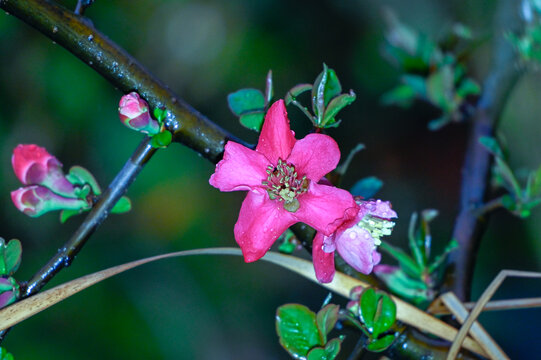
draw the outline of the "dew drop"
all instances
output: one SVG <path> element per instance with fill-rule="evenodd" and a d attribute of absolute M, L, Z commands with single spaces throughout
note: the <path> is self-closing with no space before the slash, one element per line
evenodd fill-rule
<path fill-rule="evenodd" d="M 91 67 L 93 65 L 93 61 L 89 61 L 88 63 Z"/>
<path fill-rule="evenodd" d="M 52 30 L 53 34 L 56 34 L 58 31 L 58 27 L 56 26 L 54 26 Z"/>
<path fill-rule="evenodd" d="M 204 151 L 207 155 L 210 151 L 210 149 L 209 148 L 205 148 Z"/>
<path fill-rule="evenodd" d="M 353 230 L 349 235 L 350 239 L 354 240 L 356 238 L 356 234 Z"/>
<path fill-rule="evenodd" d="M 93 41 L 93 37 L 94 38 L 92 34 L 91 33 L 88 37 L 88 41 Z"/>

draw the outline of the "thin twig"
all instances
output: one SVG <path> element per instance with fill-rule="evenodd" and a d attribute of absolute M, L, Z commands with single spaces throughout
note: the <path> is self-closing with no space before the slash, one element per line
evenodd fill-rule
<path fill-rule="evenodd" d="M 21 289 L 21 300 L 37 293 L 59 272 L 64 268 L 70 265 L 74 258 L 84 246 L 86 242 L 98 227 L 106 218 L 117 201 L 123 196 L 138 174 L 156 151 L 150 144 L 150 138 L 145 137 L 133 154 L 100 197 L 92 209 L 78 229 L 57 253 L 37 272 L 33 276 Z M 0 342 L 2 342 L 9 329 L 0 331 Z"/>

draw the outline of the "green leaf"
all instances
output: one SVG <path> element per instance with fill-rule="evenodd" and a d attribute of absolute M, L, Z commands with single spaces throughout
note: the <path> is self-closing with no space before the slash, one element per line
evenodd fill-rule
<path fill-rule="evenodd" d="M 541 191 L 541 165 L 537 170 L 533 171 L 530 175 L 530 179 L 531 179 L 528 183 L 528 197 L 540 195 Z"/>
<path fill-rule="evenodd" d="M 14 356 L 12 354 L 8 353 L 6 349 L 4 348 L 0 348 L 0 360 L 14 360 Z"/>
<path fill-rule="evenodd" d="M 276 319 L 276 330 L 280 340 L 280 344 L 295 358 L 305 358 L 312 347 L 323 345 L 322 338 L 316 323 L 316 314 L 303 305 L 297 304 L 287 304 L 277 308 Z"/>
<path fill-rule="evenodd" d="M 371 332 L 374 326 L 374 320 L 377 310 L 377 298 L 376 291 L 372 288 L 366 288 L 362 293 L 359 300 L 360 310 L 360 316 L 361 320 Z"/>
<path fill-rule="evenodd" d="M 291 254 L 297 247 L 298 246 L 298 242 L 294 233 L 289 229 L 288 229 L 279 237 L 278 241 L 281 241 L 281 243 L 278 250 L 283 253 L 287 254 Z"/>
<path fill-rule="evenodd" d="M 327 125 L 330 125 L 336 122 L 335 117 L 344 107 L 349 105 L 355 101 L 356 97 L 355 93 L 351 90 L 349 94 L 342 94 L 335 97 L 330 101 L 327 107 L 324 112 L 323 121 L 321 125 L 323 127 Z"/>
<path fill-rule="evenodd" d="M 167 115 L 167 109 L 155 108 L 153 112 L 154 117 L 160 124 L 166 119 Z"/>
<path fill-rule="evenodd" d="M 342 90 L 341 85 L 335 72 L 333 69 L 328 68 L 326 64 L 323 64 L 323 70 L 318 76 L 314 82 L 312 93 L 312 98 L 315 99 L 320 96 L 322 101 L 321 102 L 322 108 L 326 107 L 332 99 L 340 94 Z M 314 113 L 318 116 L 317 109 L 317 104 L 314 104 Z"/>
<path fill-rule="evenodd" d="M 375 339 L 370 342 L 367 346 L 367 350 L 374 352 L 380 352 L 386 350 L 392 343 L 395 339 L 395 335 L 391 334 L 383 337 L 379 339 Z"/>
<path fill-rule="evenodd" d="M 379 335 L 390 329 L 396 320 L 396 305 L 392 299 L 388 295 L 384 293 L 379 293 L 377 306 L 377 310 L 376 315 L 374 321 L 375 321 L 372 333 L 374 337 L 379 337 Z"/>
<path fill-rule="evenodd" d="M 22 252 L 22 245 L 18 239 L 13 239 L 6 243 L 4 239 L 0 237 L 0 276 L 9 276 L 13 274 L 18 268 L 20 264 L 21 260 Z"/>
<path fill-rule="evenodd" d="M 444 115 L 440 117 L 432 120 L 428 123 L 428 129 L 432 131 L 436 131 L 440 129 L 452 121 L 449 115 Z"/>
<path fill-rule="evenodd" d="M 378 273 L 377 275 L 387 286 L 391 291 L 393 293 L 408 301 L 412 302 L 416 305 L 422 305 L 429 301 L 427 293 L 427 286 L 422 280 L 414 279 L 406 275 L 402 269 L 399 269 L 391 273 Z"/>
<path fill-rule="evenodd" d="M 422 244 L 420 244 L 417 238 L 416 234 L 418 233 L 417 228 L 417 224 L 418 216 L 416 212 L 413 212 L 410 220 L 408 232 L 408 241 L 410 249 L 413 255 L 413 257 L 419 268 L 424 269 L 426 265 L 426 255 L 423 250 Z"/>
<path fill-rule="evenodd" d="M 68 175 L 66 175 L 67 180 L 71 183 L 76 186 L 83 186 L 87 184 L 91 187 L 93 193 L 97 196 L 101 194 L 101 189 L 98 183 L 92 174 L 86 169 L 80 166 L 74 166 L 70 168 Z"/>
<path fill-rule="evenodd" d="M 334 338 L 328 342 L 324 348 L 320 347 L 316 347 L 311 350 L 308 354 L 307 359 L 310 360 L 334 360 L 340 351 L 342 339 L 338 338 Z"/>
<path fill-rule="evenodd" d="M 417 96 L 424 98 L 427 96 L 427 86 L 425 77 L 418 75 L 417 75 L 406 74 L 401 77 L 402 82 L 406 85 L 410 87 Z"/>
<path fill-rule="evenodd" d="M 239 120 L 241 124 L 242 125 L 247 128 L 255 131 L 260 132 L 264 121 L 264 117 L 265 113 L 262 111 L 257 111 L 259 112 L 249 113 L 240 116 Z"/>
<path fill-rule="evenodd" d="M 448 113 L 453 110 L 455 106 L 453 99 L 454 80 L 452 68 L 451 66 L 445 66 L 433 73 L 427 78 L 427 97 L 433 104 L 442 109 L 443 113 Z"/>
<path fill-rule="evenodd" d="M 383 241 L 381 242 L 380 248 L 385 251 L 399 262 L 400 267 L 410 276 L 414 278 L 421 278 L 422 268 L 420 268 L 414 260 L 401 249 L 393 246 Z"/>
<path fill-rule="evenodd" d="M 476 95 L 480 94 L 481 90 L 480 86 L 473 80 L 468 78 L 465 78 L 460 84 L 460 85 L 457 90 L 457 95 L 463 98 L 470 95 Z"/>
<path fill-rule="evenodd" d="M 249 112 L 260 111 L 264 111 L 265 103 L 265 98 L 263 94 L 260 90 L 249 88 L 245 88 L 247 89 L 242 89 L 228 95 L 228 104 L 231 110 L 235 115 L 240 116 L 244 114 Z"/>
<path fill-rule="evenodd" d="M 285 97 L 285 101 L 286 105 L 288 105 L 293 101 L 301 94 L 307 91 L 313 90 L 312 89 L 312 84 L 299 84 L 290 89 L 287 93 Z"/>
<path fill-rule="evenodd" d="M 383 185 L 383 183 L 379 178 L 372 176 L 366 177 L 357 181 L 350 191 L 353 196 L 360 196 L 366 199 L 373 198 L 378 191 L 380 190 Z"/>
<path fill-rule="evenodd" d="M 131 201 L 128 197 L 124 196 L 117 201 L 117 202 L 111 210 L 111 213 L 119 214 L 120 213 L 124 213 L 130 211 L 132 206 Z"/>
<path fill-rule="evenodd" d="M 151 141 L 150 143 L 152 147 L 157 148 L 164 148 L 171 144 L 172 140 L 172 135 L 170 131 L 165 130 L 153 136 L 152 135 Z"/>
<path fill-rule="evenodd" d="M 65 209 L 60 212 L 60 221 L 62 224 L 66 222 L 67 220 L 73 216 L 78 215 L 82 212 L 79 210 L 73 210 Z"/>
<path fill-rule="evenodd" d="M 449 254 L 450 253 L 455 250 L 459 247 L 457 240 L 453 238 L 447 245 L 444 250 L 443 253 L 436 257 L 434 260 L 430 265 L 428 269 L 429 274 L 433 273 L 434 271 L 438 270 L 438 268 L 444 264 L 444 260 Z"/>
<path fill-rule="evenodd" d="M 491 153 L 496 157 L 504 159 L 503 158 L 503 153 L 500 146 L 499 145 L 495 138 L 487 136 L 483 136 L 479 138 L 479 142 Z"/>
<path fill-rule="evenodd" d="M 3 248 L 3 255 L 5 266 L 6 271 L 5 275 L 11 275 L 17 271 L 21 262 L 22 252 L 22 247 L 21 242 L 17 239 L 11 239 Z"/>
<path fill-rule="evenodd" d="M 334 304 L 329 304 L 324 307 L 317 313 L 316 318 L 317 325 L 321 335 L 323 336 L 323 342 L 326 343 L 326 337 L 334 327 L 338 319 L 339 306 Z"/>
<path fill-rule="evenodd" d="M 399 85 L 393 89 L 383 94 L 381 98 L 380 97 L 380 102 L 384 105 L 395 105 L 403 107 L 409 107 L 415 99 L 417 97 L 417 93 L 413 90 L 411 86 L 407 85 Z"/>

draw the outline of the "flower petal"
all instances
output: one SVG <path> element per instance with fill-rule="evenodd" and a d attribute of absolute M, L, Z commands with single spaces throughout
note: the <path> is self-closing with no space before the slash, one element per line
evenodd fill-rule
<path fill-rule="evenodd" d="M 283 99 L 279 100 L 271 106 L 266 115 L 265 119 L 256 149 L 259 153 L 263 154 L 273 165 L 277 165 L 278 159 L 286 160 L 289 156 L 295 144 L 296 140 L 294 136 L 294 132 L 290 130 L 289 121 Z"/>
<path fill-rule="evenodd" d="M 370 200 L 366 201 L 362 200 L 359 201 L 360 208 L 359 217 L 359 221 L 367 214 L 373 215 L 381 218 L 386 219 L 397 218 L 397 214 L 391 207 L 391 203 L 388 201 L 384 201 L 377 199 L 379 200 Z"/>
<path fill-rule="evenodd" d="M 306 175 L 310 180 L 318 181 L 328 173 L 336 168 L 340 158 L 340 151 L 336 141 L 327 135 L 319 134 L 309 134 L 304 138 L 296 142 L 287 161 L 295 166 L 296 171 L 301 175 Z"/>
<path fill-rule="evenodd" d="M 318 232 L 315 237 L 313 241 L 312 248 L 312 254 L 315 273 L 317 278 L 319 282 L 323 283 L 327 283 L 331 282 L 333 278 L 335 273 L 334 258 L 334 252 L 328 253 L 323 250 L 324 236 L 321 232 Z"/>
<path fill-rule="evenodd" d="M 369 232 L 357 226 L 353 226 L 336 236 L 336 244 L 337 250 L 344 260 L 355 269 L 363 274 L 367 274 L 371 273 L 374 266 L 380 261 L 381 257 L 376 255 L 375 258 L 373 253 L 380 254 L 374 251 L 375 249 L 374 241 L 370 235 Z"/>
<path fill-rule="evenodd" d="M 234 229 L 235 238 L 242 250 L 246 262 L 252 262 L 261 258 L 269 249 L 277 238 L 290 226 L 297 222 L 293 216 L 283 208 L 283 203 L 276 201 L 270 200 L 266 192 L 261 189 L 249 191 L 240 210 L 239 217 Z"/>
<path fill-rule="evenodd" d="M 335 187 L 322 185 L 311 182 L 308 191 L 298 197 L 300 204 L 299 208 L 293 215 L 301 222 L 306 223 L 327 236 L 331 235 L 342 223 L 356 217 L 358 210 L 358 206 L 349 192 Z"/>
<path fill-rule="evenodd" d="M 268 160 L 261 154 L 235 142 L 229 141 L 225 146 L 225 151 L 223 159 L 217 164 L 215 172 L 209 179 L 210 184 L 222 191 L 226 191 L 249 190 L 260 185 L 267 177 L 266 169 L 269 164 Z"/>

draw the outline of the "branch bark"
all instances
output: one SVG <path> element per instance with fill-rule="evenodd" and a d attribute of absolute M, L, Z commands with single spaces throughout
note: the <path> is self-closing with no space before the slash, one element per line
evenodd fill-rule
<path fill-rule="evenodd" d="M 481 216 L 476 216 L 476 209 L 483 205 L 488 189 L 492 158 L 490 154 L 479 142 L 479 138 L 483 136 L 493 136 L 503 109 L 509 94 L 519 78 L 520 73 L 517 69 L 515 51 L 510 44 L 504 37 L 503 30 L 511 30 L 518 24 L 518 6 L 514 0 L 501 0 L 495 22 L 495 38 L 491 71 L 484 82 L 482 95 L 479 101 L 477 109 L 472 121 L 462 174 L 462 181 L 459 213 L 455 221 L 453 235 L 460 247 L 448 257 L 447 283 L 451 285 L 451 290 L 462 300 L 468 300 L 470 296 L 471 285 L 476 257 L 482 236 L 484 232 L 488 214 Z"/>

